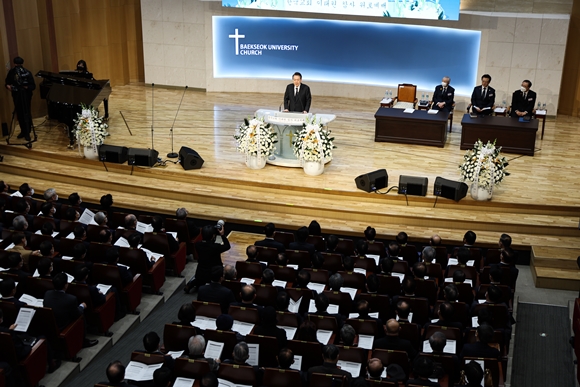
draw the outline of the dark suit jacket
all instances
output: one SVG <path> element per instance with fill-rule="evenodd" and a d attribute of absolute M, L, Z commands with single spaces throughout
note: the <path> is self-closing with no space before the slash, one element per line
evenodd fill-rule
<path fill-rule="evenodd" d="M 287 336 L 285 330 L 277 327 L 278 326 L 269 326 L 257 325 L 254 329 L 253 334 L 258 335 L 267 336 L 276 338 L 278 342 L 279 348 L 283 348 L 286 347 L 287 341 Z"/>
<path fill-rule="evenodd" d="M 352 381 L 352 375 L 348 372 L 341 369 L 337 368 L 336 364 L 324 362 L 322 366 L 315 366 L 308 369 L 308 380 L 310 381 L 313 373 L 331 374 L 336 375 L 345 375 L 347 380 L 347 385 L 351 385 Z"/>
<path fill-rule="evenodd" d="M 311 96 L 310 89 L 307 85 L 302 83 L 300 86 L 298 94 L 296 97 L 294 96 L 295 90 L 294 84 L 287 85 L 284 97 L 284 108 L 292 112 L 302 112 L 304 111 L 309 112 L 311 103 Z"/>
<path fill-rule="evenodd" d="M 444 94 L 442 85 L 438 85 L 435 89 L 433 96 L 433 103 L 432 108 L 437 110 L 441 109 L 435 104 L 442 102 L 446 103 L 444 109 L 451 111 L 454 101 L 454 95 L 455 89 L 448 85 Z"/>
<path fill-rule="evenodd" d="M 467 357 L 481 357 L 486 358 L 499 359 L 501 355 L 499 351 L 495 348 L 489 346 L 478 341 L 478 342 L 470 344 L 464 344 L 460 357 L 462 358 Z"/>
<path fill-rule="evenodd" d="M 413 347 L 409 341 L 401 338 L 397 336 L 387 336 L 375 341 L 374 348 L 377 349 L 398 350 L 407 352 L 408 356 L 411 361 L 414 359 L 417 354 L 417 352 Z"/>
<path fill-rule="evenodd" d="M 128 382 L 124 381 L 120 383 L 114 384 L 108 381 L 102 381 L 97 384 L 99 384 L 114 387 L 138 387 L 133 384 L 129 384 Z"/>
<path fill-rule="evenodd" d="M 26 307 L 27 305 L 27 304 L 21 301 L 20 301 L 14 297 L 9 297 L 11 298 L 2 298 L 1 300 L 4 302 L 9 302 L 14 304 L 15 306 L 20 307 Z"/>
<path fill-rule="evenodd" d="M 309 255 L 314 255 L 316 250 L 315 249 L 314 245 L 304 242 L 291 242 L 289 245 L 289 250 L 296 250 L 307 251 L 311 254 Z"/>
<path fill-rule="evenodd" d="M 536 94 L 533 90 L 528 90 L 525 100 L 521 91 L 522 90 L 518 90 L 513 93 L 512 98 L 512 106 L 511 110 L 510 115 L 516 117 L 516 110 L 522 112 L 527 112 L 527 115 L 531 115 L 535 105 L 536 99 Z"/>
<path fill-rule="evenodd" d="M 61 331 L 69 325 L 70 323 L 83 314 L 83 309 L 79 304 L 77 297 L 66 293 L 64 291 L 50 290 L 45 293 L 43 302 L 44 306 L 53 310 L 57 326 Z"/>
<path fill-rule="evenodd" d="M 0 332 L 10 334 L 11 337 L 14 344 L 14 348 L 17 356 L 19 360 L 26 358 L 31 351 L 31 346 L 23 344 L 21 339 L 16 336 L 15 332 L 6 327 L 0 326 Z"/>
<path fill-rule="evenodd" d="M 272 238 L 264 238 L 266 239 L 259 241 L 257 241 L 253 244 L 256 246 L 266 247 L 275 248 L 277 249 L 279 253 L 283 253 L 285 251 L 285 247 L 282 243 L 277 241 Z"/>
<path fill-rule="evenodd" d="M 199 288 L 197 300 L 199 301 L 219 303 L 221 305 L 222 313 L 227 314 L 229 307 L 230 303 L 235 302 L 235 297 L 232 291 L 228 288 L 218 283 L 213 282 L 208 285 L 204 285 Z"/>
<path fill-rule="evenodd" d="M 195 243 L 194 246 L 198 255 L 198 264 L 195 276 L 196 278 L 196 282 L 200 285 L 210 282 L 211 268 L 215 266 L 223 266 L 220 254 L 230 249 L 230 244 L 228 240 L 225 236 L 222 236 L 223 244 L 203 241 Z"/>
<path fill-rule="evenodd" d="M 472 93 L 471 100 L 471 104 L 481 109 L 485 107 L 493 107 L 495 100 L 495 90 L 491 87 L 488 86 L 487 91 L 485 98 L 483 98 L 482 93 L 482 85 L 475 87 Z"/>
<path fill-rule="evenodd" d="M 133 280 L 133 275 L 131 271 L 127 268 L 122 266 L 118 266 L 119 272 L 122 282 L 123 286 L 126 286 L 130 284 Z"/>
<path fill-rule="evenodd" d="M 99 292 L 98 288 L 94 285 L 88 285 L 85 281 L 79 282 L 74 281 L 76 282 L 75 283 L 87 285 L 93 306 L 94 307 L 98 307 L 102 305 L 106 302 L 106 296 L 103 294 Z"/>
<path fill-rule="evenodd" d="M 196 238 L 200 231 L 198 227 L 196 226 L 194 221 L 193 220 L 188 218 L 187 220 L 186 218 L 186 223 L 187 225 L 189 238 L 194 239 L 192 238 Z"/>

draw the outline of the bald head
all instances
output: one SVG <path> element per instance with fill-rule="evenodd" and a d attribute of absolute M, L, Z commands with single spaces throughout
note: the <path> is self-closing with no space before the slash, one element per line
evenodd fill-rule
<path fill-rule="evenodd" d="M 386 325 L 387 331 L 387 335 L 395 336 L 399 334 L 400 326 L 400 324 L 395 319 L 391 319 L 387 321 Z"/>
<path fill-rule="evenodd" d="M 377 358 L 373 358 L 368 361 L 368 370 L 369 376 L 374 378 L 379 377 L 380 377 L 383 371 L 383 364 L 381 360 Z"/>
<path fill-rule="evenodd" d="M 438 235 L 436 234 L 432 236 L 430 240 L 430 244 L 433 246 L 437 246 L 441 245 L 441 237 Z"/>

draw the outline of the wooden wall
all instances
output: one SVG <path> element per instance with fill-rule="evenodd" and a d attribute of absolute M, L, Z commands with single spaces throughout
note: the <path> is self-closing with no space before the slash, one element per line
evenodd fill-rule
<path fill-rule="evenodd" d="M 51 71 L 74 69 L 79 59 L 84 59 L 96 79 L 110 79 L 112 87 L 133 82 L 144 81 L 143 51 L 140 0 L 1 0 L 4 7 L 0 7 L 0 38 L 1 60 L 7 66 L 4 75 L 12 65 L 11 60 L 14 55 L 9 49 L 9 40 L 15 36 L 17 45 L 16 53 L 25 59 L 25 66 L 34 74 L 41 69 Z M 4 87 L 0 93 L 0 121 L 10 123 L 12 106 L 10 93 Z M 33 97 L 32 113 L 35 118 L 46 114 L 45 101 L 40 99 L 38 90 Z M 3 13 L 7 6 L 13 9 L 12 15 Z M 11 31 L 8 20 L 14 20 L 15 29 Z"/>
<path fill-rule="evenodd" d="M 563 70 L 561 95 L 558 113 L 580 117 L 580 24 L 580 1 L 575 1 L 571 13 L 564 65 Z"/>

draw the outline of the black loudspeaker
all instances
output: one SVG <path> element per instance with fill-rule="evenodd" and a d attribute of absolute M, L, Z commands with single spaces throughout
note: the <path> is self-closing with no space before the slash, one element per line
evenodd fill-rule
<path fill-rule="evenodd" d="M 420 196 L 426 196 L 427 192 L 428 182 L 428 178 L 424 177 L 417 177 L 411 176 L 401 175 L 399 179 L 398 193 L 400 194 Z"/>
<path fill-rule="evenodd" d="M 359 176 L 355 178 L 355 182 L 357 186 L 357 188 L 367 192 L 373 192 L 384 188 L 388 186 L 388 175 L 386 169 L 380 169 L 375 171 L 365 174 Z"/>
<path fill-rule="evenodd" d="M 466 196 L 468 189 L 467 184 L 461 182 L 445 179 L 441 177 L 437 177 L 435 181 L 434 188 L 434 195 L 439 196 L 457 201 L 457 202 Z"/>
<path fill-rule="evenodd" d="M 128 153 L 128 165 L 146 166 L 153 167 L 157 163 L 158 157 L 158 153 L 155 149 L 151 149 L 129 148 Z"/>
<path fill-rule="evenodd" d="M 198 153 L 194 150 L 190 148 L 182 146 L 179 152 L 179 160 L 182 166 L 186 170 L 195 169 L 199 169 L 203 166 L 204 161 Z"/>
<path fill-rule="evenodd" d="M 99 160 L 103 162 L 116 163 L 122 164 L 126 162 L 128 158 L 128 148 L 126 147 L 106 145 L 101 145 L 99 148 Z"/>

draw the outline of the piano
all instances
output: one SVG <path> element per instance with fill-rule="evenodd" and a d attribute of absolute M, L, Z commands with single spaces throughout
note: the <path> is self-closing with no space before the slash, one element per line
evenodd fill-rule
<path fill-rule="evenodd" d="M 104 118 L 108 118 L 108 99 L 111 93 L 110 80 L 99 80 L 87 79 L 86 77 L 73 75 L 69 72 L 65 73 L 55 73 L 41 70 L 35 75 L 43 80 L 40 86 L 40 97 L 47 100 L 49 118 L 54 119 L 68 126 L 71 146 L 74 142 L 74 137 L 71 130 L 78 113 L 81 113 L 81 104 L 98 108 L 103 101 L 105 112 Z"/>

